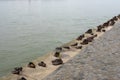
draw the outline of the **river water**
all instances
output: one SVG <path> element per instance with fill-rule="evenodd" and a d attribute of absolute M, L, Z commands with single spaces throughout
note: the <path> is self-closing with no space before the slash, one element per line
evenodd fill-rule
<path fill-rule="evenodd" d="M 26 64 L 26 63 L 35 59 L 45 54 L 54 49 L 54 48 L 63 44 L 70 41 L 86 31 L 89 28 L 93 28 L 100 24 L 101 24 L 114 16 L 119 14 L 120 12 L 120 0 L 0 0 L 0 76 L 3 76 L 9 74 L 12 69 L 16 66 L 22 66 Z"/>

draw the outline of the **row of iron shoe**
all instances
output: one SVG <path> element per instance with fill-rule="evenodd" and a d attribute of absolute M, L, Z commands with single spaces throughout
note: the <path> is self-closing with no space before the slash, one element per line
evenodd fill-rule
<path fill-rule="evenodd" d="M 93 41 L 95 37 L 99 36 L 96 34 L 94 34 L 93 29 L 89 29 L 85 32 L 86 33 L 81 35 L 75 40 L 77 40 L 76 43 L 69 45 L 71 46 L 57 47 L 56 49 L 56 53 L 55 51 L 54 56 L 60 58 L 53 61 L 55 62 L 52 64 L 57 65 L 58 65 L 63 63 L 62 59 L 60 57 L 61 54 L 59 53 L 61 53 L 63 49 L 67 49 L 70 50 L 72 46 L 73 47 L 77 49 L 82 49 L 84 45 L 86 45 Z M 101 25 L 97 26 L 96 32 L 106 32 L 106 30 L 105 29 L 111 26 L 114 26 L 115 22 L 119 20 L 120 19 L 120 15 L 116 16 L 113 17 L 113 18 L 106 22 Z M 90 34 L 91 36 L 86 38 L 85 39 L 85 34 Z M 82 42 L 78 43 L 78 41 L 81 41 L 82 39 Z"/>
<path fill-rule="evenodd" d="M 76 49 L 82 49 L 84 45 L 86 45 L 93 41 L 95 37 L 99 36 L 96 34 L 94 34 L 93 29 L 90 29 L 86 31 L 84 35 L 83 33 L 82 35 L 81 35 L 77 38 L 76 39 L 77 42 L 68 46 L 58 47 L 55 49 L 55 52 L 53 56 L 57 58 L 57 59 L 51 61 L 53 65 L 56 65 L 54 66 L 59 65 L 60 65 L 64 63 L 61 57 L 61 52 L 65 50 L 63 49 L 70 50 L 71 50 L 72 46 L 73 47 Z M 120 15 L 114 17 L 113 18 L 106 22 L 101 25 L 97 26 L 96 32 L 101 32 L 99 33 L 103 32 L 106 32 L 105 28 L 107 28 L 111 26 L 114 26 L 115 22 L 119 20 L 120 19 Z M 21 75 L 23 70 L 23 67 L 15 67 L 13 71 L 12 70 L 12 74 Z M 32 68 L 36 68 L 36 66 L 33 62 L 29 62 L 27 66 L 27 67 Z M 42 61 L 36 65 L 43 67 L 47 67 L 47 64 L 43 61 Z M 22 78 L 16 79 L 19 80 L 28 80 L 24 77 L 20 77 Z M 92 36 L 85 38 L 85 34 L 88 34 L 89 34 Z M 78 41 L 83 41 L 79 43 L 78 42 Z"/>

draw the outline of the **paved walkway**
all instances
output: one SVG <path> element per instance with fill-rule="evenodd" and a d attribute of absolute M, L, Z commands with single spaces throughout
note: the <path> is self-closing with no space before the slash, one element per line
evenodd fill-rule
<path fill-rule="evenodd" d="M 77 55 L 72 59 L 70 60 L 65 64 L 59 68 L 51 74 L 47 76 L 44 80 L 120 80 L 120 23 L 119 21 L 111 30 L 107 32 L 102 36 L 98 39 L 94 41 L 84 49 L 80 52 L 81 53 Z"/>

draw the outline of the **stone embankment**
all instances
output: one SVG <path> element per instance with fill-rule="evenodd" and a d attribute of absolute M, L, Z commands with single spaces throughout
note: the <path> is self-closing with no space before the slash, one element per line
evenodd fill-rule
<path fill-rule="evenodd" d="M 51 74 L 49 75 L 45 78 L 42 80 L 120 80 L 120 22 L 117 22 L 113 27 L 112 29 L 108 31 L 102 36 L 95 40 L 91 43 L 85 48 L 82 50 L 81 50 L 80 54 L 78 54 L 73 58 L 63 65 L 61 66 Z"/>

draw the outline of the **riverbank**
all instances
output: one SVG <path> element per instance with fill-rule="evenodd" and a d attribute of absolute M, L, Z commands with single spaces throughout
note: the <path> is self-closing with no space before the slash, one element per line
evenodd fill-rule
<path fill-rule="evenodd" d="M 60 67 L 55 71 L 44 79 L 42 80 L 119 80 L 120 78 L 120 48 L 119 50 L 120 44 L 120 23 L 119 21 L 112 29 L 108 31 L 102 36 L 98 39 L 94 41 L 84 49 L 77 55 L 73 58 L 67 62 L 67 63 Z"/>
<path fill-rule="evenodd" d="M 53 56 L 55 52 L 56 51 L 53 51 L 48 54 L 42 57 L 37 59 L 38 60 L 33 61 L 36 66 L 36 68 L 34 69 L 29 68 L 26 66 L 24 67 L 22 72 L 21 75 L 17 75 L 11 74 L 8 78 L 8 76 L 3 78 L 3 80 L 14 80 L 18 79 L 22 77 L 24 77 L 28 80 L 36 80 L 43 79 L 51 73 L 53 72 L 61 66 L 62 65 L 56 66 L 52 65 L 51 61 L 57 58 Z M 63 45 L 64 46 L 60 46 L 64 49 L 63 50 L 61 53 L 61 57 L 64 63 L 65 63 L 70 60 L 74 57 L 80 53 L 82 52 L 80 51 L 83 50 L 82 51 L 85 50 L 87 46 L 91 44 L 91 43 L 83 45 L 84 44 L 81 44 L 84 40 L 85 39 L 90 37 L 94 35 L 98 35 L 95 37 L 95 40 L 99 39 L 99 37 L 100 37 L 105 33 L 113 28 L 113 25 L 110 25 L 112 26 L 108 26 L 101 29 L 103 30 L 99 31 L 101 32 L 97 31 L 97 27 L 96 29 L 92 29 L 92 33 L 94 34 L 85 33 L 84 36 L 85 37 L 81 40 L 76 40 L 78 39 L 72 40 L 72 41 L 68 43 Z M 46 68 L 38 66 L 37 64 L 40 62 L 43 61 L 47 64 L 47 67 Z M 80 44 L 78 45 L 77 46 L 78 46 L 82 45 L 82 49 L 81 49 L 77 49 L 76 46 L 71 46 L 72 45 L 76 43 Z M 63 47 L 67 47 L 65 46 L 70 47 L 70 49 L 66 49 Z M 120 22 L 119 20 L 116 22 Z M 50 80 L 52 80 L 51 78 Z M 63 80 L 62 78 L 61 80 Z"/>

